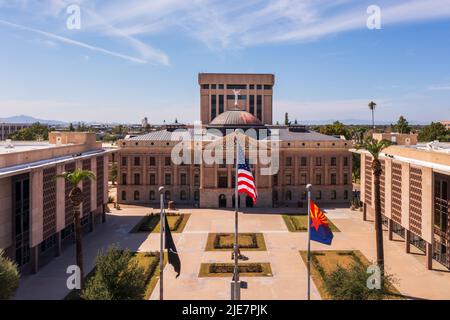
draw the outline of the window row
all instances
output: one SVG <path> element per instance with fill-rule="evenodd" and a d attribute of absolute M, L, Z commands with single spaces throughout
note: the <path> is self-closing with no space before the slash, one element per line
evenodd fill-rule
<path fill-rule="evenodd" d="M 132 161 L 133 162 L 131 162 L 133 166 L 141 166 L 142 162 L 141 161 L 142 156 L 133 156 L 131 157 Z M 155 166 L 157 165 L 155 156 L 150 156 L 148 159 L 148 165 L 151 166 Z M 164 165 L 166 166 L 170 166 L 172 165 L 172 161 L 170 156 L 166 156 L 165 158 L 164 156 Z M 124 156 L 122 156 L 121 161 L 121 166 L 127 166 L 128 164 L 128 157 Z"/>
<path fill-rule="evenodd" d="M 337 200 L 337 191 L 335 190 L 330 191 L 328 199 L 325 199 L 325 197 L 323 197 L 323 191 L 319 190 L 317 190 L 312 194 L 312 198 L 316 200 L 333 200 Z M 289 190 L 285 192 L 284 196 L 284 200 L 286 201 L 290 201 L 294 200 L 292 191 Z M 273 201 L 275 202 L 279 201 L 279 196 L 277 191 L 273 191 Z M 349 197 L 349 191 L 344 189 L 343 194 L 343 199 L 348 201 Z M 307 200 L 307 193 L 305 190 L 300 196 L 300 200 L 304 201 Z"/>
<path fill-rule="evenodd" d="M 133 174 L 133 179 L 132 184 L 137 185 L 141 185 L 142 183 L 141 178 L 141 174 L 137 173 Z M 179 184 L 182 185 L 187 185 L 188 183 L 188 178 L 186 173 L 181 173 L 179 177 Z M 164 174 L 164 184 L 167 185 L 171 185 L 172 183 L 172 174 L 168 173 Z M 157 183 L 156 174 L 150 174 L 149 177 L 149 185 L 157 185 Z M 198 174 L 194 175 L 194 186 L 199 186 L 200 184 L 200 177 Z M 123 185 L 127 185 L 128 180 L 127 179 L 128 176 L 125 172 L 122 176 L 121 184 Z"/>
<path fill-rule="evenodd" d="M 156 201 L 157 199 L 157 192 L 152 190 L 148 192 L 148 200 L 151 201 Z M 179 194 L 179 200 L 185 201 L 190 199 L 189 198 L 188 194 L 186 191 L 182 190 Z M 141 195 L 140 191 L 137 190 L 133 192 L 133 200 L 136 201 L 144 200 L 145 199 L 141 199 Z M 164 194 L 164 201 L 168 201 L 172 200 L 172 195 L 171 193 L 168 189 Z M 122 201 L 127 201 L 127 193 L 126 191 L 122 191 L 121 196 Z M 199 191 L 197 190 L 195 191 L 194 192 L 194 201 L 199 201 Z"/>
<path fill-rule="evenodd" d="M 320 185 L 325 184 L 324 179 L 324 175 L 320 174 L 315 174 L 314 176 L 314 180 L 312 181 L 308 181 L 308 174 L 304 173 L 301 173 L 300 176 L 299 184 L 301 185 L 305 185 L 308 183 L 312 183 L 316 185 Z M 284 185 L 293 185 L 294 183 L 293 179 L 293 175 L 289 174 L 285 175 Z M 335 173 L 331 173 L 330 176 L 330 185 L 336 185 L 338 184 L 337 179 L 337 174 Z M 344 185 L 348 185 L 351 183 L 350 178 L 348 173 L 344 173 L 343 175 L 343 179 L 342 184 Z M 273 186 L 277 186 L 279 183 L 278 179 L 278 175 L 274 175 L 272 181 Z"/>
<path fill-rule="evenodd" d="M 322 163 L 325 164 L 324 158 L 322 157 L 315 157 L 314 159 L 314 163 L 312 163 L 316 166 L 322 166 Z M 289 156 L 285 158 L 285 166 L 289 167 L 294 165 L 294 160 L 292 156 Z M 308 157 L 300 157 L 300 166 L 308 166 L 308 162 L 310 162 L 310 160 L 308 160 Z M 337 166 L 337 157 L 331 157 L 330 160 L 330 166 Z M 345 167 L 349 166 L 349 157 L 344 157 L 343 160 L 343 166 Z"/>

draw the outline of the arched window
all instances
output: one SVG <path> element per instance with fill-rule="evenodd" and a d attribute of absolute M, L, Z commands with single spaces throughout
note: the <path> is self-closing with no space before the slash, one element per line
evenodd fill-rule
<path fill-rule="evenodd" d="M 134 200 L 138 201 L 139 199 L 140 201 L 140 195 L 139 191 L 135 190 L 137 191 L 134 191 Z"/>
<path fill-rule="evenodd" d="M 226 208 L 227 204 L 226 197 L 224 194 L 221 194 L 219 197 L 219 208 Z"/>
<path fill-rule="evenodd" d="M 286 193 L 286 199 L 287 201 L 291 201 L 292 199 L 292 194 L 290 190 L 289 189 Z"/>
<path fill-rule="evenodd" d="M 150 191 L 149 194 L 149 200 L 155 200 L 155 192 L 154 191 Z"/>
<path fill-rule="evenodd" d="M 126 191 L 122 191 L 122 200 L 126 200 Z"/>
<path fill-rule="evenodd" d="M 180 193 L 180 200 L 187 200 L 187 195 L 186 191 L 182 190 Z"/>
<path fill-rule="evenodd" d="M 170 200 L 171 196 L 171 195 L 170 191 L 166 191 L 164 195 L 165 200 Z"/>

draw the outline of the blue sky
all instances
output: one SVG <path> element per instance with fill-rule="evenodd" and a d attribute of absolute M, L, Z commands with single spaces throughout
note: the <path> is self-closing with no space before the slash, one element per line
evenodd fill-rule
<path fill-rule="evenodd" d="M 172 121 L 177 117 L 179 121 L 190 123 L 199 118 L 199 98 L 197 76 L 198 72 L 238 72 L 275 73 L 274 104 L 275 120 L 283 121 L 284 112 L 289 112 L 291 118 L 301 120 L 352 119 L 370 119 L 367 103 L 372 99 L 379 104 L 375 119 L 394 122 L 401 114 L 411 121 L 427 122 L 450 119 L 450 0 L 398 0 L 394 1 L 372 0 L 248 0 L 244 1 L 170 0 L 90 1 L 40 0 L 0 0 L 0 117 L 25 114 L 45 119 L 122 122 L 139 122 L 145 115 L 153 122 Z M 81 30 L 70 30 L 66 27 L 67 7 L 75 3 L 81 8 Z M 378 5 L 381 10 L 381 30 L 369 30 L 366 25 L 368 5 Z"/>

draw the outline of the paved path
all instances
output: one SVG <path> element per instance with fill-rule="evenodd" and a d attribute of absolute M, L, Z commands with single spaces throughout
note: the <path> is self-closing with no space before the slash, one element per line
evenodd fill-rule
<path fill-rule="evenodd" d="M 244 214 L 240 213 L 239 232 L 263 232 L 268 251 L 242 251 L 249 258 L 249 262 L 270 262 L 274 277 L 242 277 L 248 284 L 247 289 L 242 289 L 242 299 L 306 299 L 306 267 L 297 251 L 306 249 L 306 233 L 289 233 L 279 212 L 267 209 Z M 221 210 L 193 209 L 184 209 L 183 212 L 190 212 L 191 216 L 182 234 L 173 234 L 182 262 L 182 271 L 178 279 L 169 264 L 165 269 L 165 299 L 230 299 L 230 278 L 198 278 L 200 263 L 213 262 L 231 262 L 230 252 L 204 252 L 208 232 L 234 232 L 234 212 Z M 406 254 L 404 241 L 389 241 L 385 232 L 386 269 L 398 279 L 397 287 L 406 296 L 430 299 L 450 299 L 450 273 L 434 261 L 434 271 L 426 270 L 425 257 L 417 252 L 413 254 Z M 155 234 L 131 234 L 127 232 L 148 212 L 150 208 L 123 206 L 121 211 L 115 211 L 107 216 L 107 223 L 98 227 L 94 232 L 85 237 L 85 258 L 87 271 L 92 269 L 97 251 L 115 242 L 125 248 L 138 251 L 154 251 L 159 249 L 159 236 Z M 375 260 L 375 234 L 372 222 L 363 222 L 361 212 L 335 208 L 328 210 L 328 215 L 333 222 L 342 232 L 336 233 L 331 247 L 312 242 L 312 250 L 343 250 L 358 249 L 370 260 Z M 53 260 L 37 274 L 23 277 L 16 299 L 62 299 L 67 293 L 65 271 L 68 265 L 74 264 L 74 247 L 65 250 L 61 256 Z M 320 299 L 313 282 L 312 299 Z M 158 285 L 152 294 L 151 299 L 158 299 Z M 285 212 L 294 210 L 286 208 Z"/>

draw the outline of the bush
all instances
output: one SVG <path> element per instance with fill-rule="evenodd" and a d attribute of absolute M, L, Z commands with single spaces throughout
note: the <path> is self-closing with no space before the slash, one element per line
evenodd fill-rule
<path fill-rule="evenodd" d="M 370 275 L 367 272 L 365 267 L 359 263 L 355 263 L 346 268 L 339 265 L 337 267 L 334 271 L 324 277 L 325 283 L 325 288 L 333 300 L 381 300 L 390 294 L 389 288 L 393 280 L 391 276 L 385 273 L 384 279 L 382 279 L 382 285 L 381 289 L 369 289 L 367 286 L 367 280 Z"/>
<path fill-rule="evenodd" d="M 12 261 L 4 256 L 4 251 L 0 249 L 0 300 L 5 300 L 9 299 L 13 297 L 19 285 L 20 275 L 16 264 Z"/>
<path fill-rule="evenodd" d="M 137 262 L 133 258 L 132 253 L 128 250 L 122 250 L 113 244 L 104 255 L 98 254 L 96 261 L 95 274 L 89 279 L 81 296 L 83 299 L 90 300 L 139 300 L 143 298 L 145 291 L 147 276 L 143 268 L 138 266 Z"/>
<path fill-rule="evenodd" d="M 209 266 L 209 272 L 212 273 L 233 273 L 234 271 L 234 265 L 232 264 L 214 263 Z M 240 273 L 259 273 L 263 272 L 262 265 L 260 264 L 255 263 L 251 263 L 249 264 L 239 264 L 238 268 Z"/>

